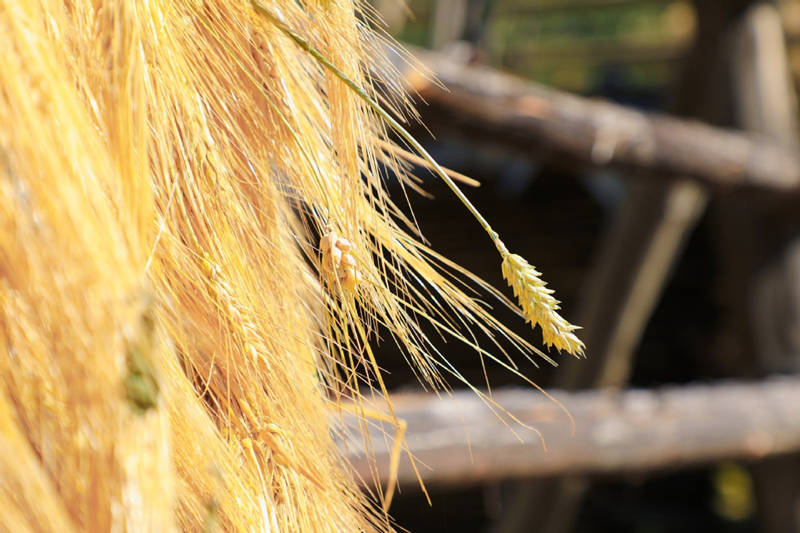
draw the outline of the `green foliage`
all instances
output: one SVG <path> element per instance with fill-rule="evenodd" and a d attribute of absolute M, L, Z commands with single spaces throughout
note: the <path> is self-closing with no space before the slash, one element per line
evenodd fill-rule
<path fill-rule="evenodd" d="M 659 87 L 668 82 L 674 60 L 678 58 L 690 40 L 695 22 L 691 4 L 683 0 L 501 0 L 492 4 L 482 45 L 494 65 L 552 86 L 583 93 L 596 91 L 609 68 L 613 69 L 618 83 L 636 88 Z M 430 43 L 431 20 L 435 0 L 411 0 L 408 4 L 414 15 L 397 37 L 402 40 L 419 46 Z"/>

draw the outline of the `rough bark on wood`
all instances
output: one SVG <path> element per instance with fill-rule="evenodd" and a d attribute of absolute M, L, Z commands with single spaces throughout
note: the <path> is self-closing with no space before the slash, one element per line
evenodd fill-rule
<path fill-rule="evenodd" d="M 426 483 L 461 484 L 494 480 L 580 473 L 614 473 L 674 468 L 728 458 L 759 459 L 800 449 L 800 378 L 777 378 L 751 384 L 736 383 L 674 387 L 656 391 L 632 390 L 617 394 L 600 391 L 555 394 L 576 420 L 574 428 L 564 413 L 553 401 L 534 391 L 517 389 L 497 391 L 493 399 L 520 421 L 540 431 L 547 446 L 546 451 L 538 434 L 514 422 L 500 417 L 470 391 L 454 393 L 450 398 L 424 394 L 400 395 L 392 399 L 396 415 L 408 423 L 407 436 L 409 448 L 419 462 L 420 474 Z M 341 449 L 364 479 L 371 479 L 371 472 L 356 421 L 346 413 L 343 418 L 352 431 L 351 437 L 339 442 Z M 387 424 L 383 429 L 371 428 L 370 439 L 382 479 L 386 478 L 394 429 Z M 416 486 L 416 477 L 408 460 L 404 457 L 399 468 L 399 481 L 405 490 Z"/>
<path fill-rule="evenodd" d="M 698 122 L 662 115 L 645 113 L 612 103 L 570 95 L 510 76 L 487 67 L 467 66 L 452 61 L 445 55 L 414 50 L 433 78 L 429 78 L 410 68 L 397 56 L 399 68 L 405 70 L 407 88 L 427 103 L 419 108 L 427 124 L 435 123 L 438 129 L 446 129 L 520 150 L 554 164 L 620 168 L 630 171 L 632 176 L 686 177 L 713 186 L 758 186 L 782 190 L 800 189 L 800 154 L 790 147 L 757 136 L 714 127 Z"/>

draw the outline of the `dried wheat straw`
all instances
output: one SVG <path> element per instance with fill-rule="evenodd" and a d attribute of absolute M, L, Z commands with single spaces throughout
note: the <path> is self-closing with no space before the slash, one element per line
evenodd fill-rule
<path fill-rule="evenodd" d="M 0 531 L 301 531 L 386 531 L 392 528 L 380 506 L 393 493 L 372 479 L 362 488 L 352 478 L 334 447 L 328 415 L 341 399 L 355 400 L 358 413 L 364 393 L 385 389 L 371 348 L 381 324 L 403 348 L 422 380 L 432 386 L 444 386 L 444 373 L 462 379 L 457 370 L 426 338 L 419 322 L 426 321 L 513 372 L 521 373 L 498 344 L 481 347 L 472 331 L 508 340 L 526 356 L 542 352 L 498 322 L 482 302 L 462 288 L 465 280 L 514 306 L 489 285 L 429 249 L 383 187 L 383 168 L 397 173 L 405 187 L 418 187 L 388 143 L 386 115 L 408 111 L 402 95 L 383 95 L 383 114 L 362 98 L 379 101 L 369 73 L 381 72 L 392 87 L 392 73 L 368 40 L 370 11 L 350 2 L 264 2 L 286 28 L 303 28 L 305 49 L 246 1 L 198 0 L 0 0 L 0 297 Z M 308 51 L 313 49 L 337 68 L 335 74 Z"/>

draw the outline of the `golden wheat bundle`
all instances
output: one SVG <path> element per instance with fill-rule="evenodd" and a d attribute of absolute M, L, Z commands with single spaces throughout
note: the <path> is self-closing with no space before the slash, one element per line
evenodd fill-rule
<path fill-rule="evenodd" d="M 426 320 L 513 371 L 513 367 L 474 342 L 470 328 L 508 338 L 525 354 L 542 353 L 501 325 L 479 301 L 461 290 L 458 279 L 468 278 L 514 308 L 500 293 L 429 249 L 383 187 L 384 172 L 394 172 L 405 186 L 418 190 L 418 182 L 404 172 L 403 152 L 388 139 L 395 132 L 454 189 L 495 240 L 527 318 L 541 325 L 547 342 L 577 354 L 583 349 L 533 268 L 515 259 L 446 174 L 396 122 L 407 107 L 400 94 L 377 94 L 375 73 L 391 87 L 393 72 L 377 58 L 368 9 L 350 2 L 226 2 L 222 0 L 0 0 L 0 246 L 0 531 L 387 531 L 392 525 L 379 507 L 392 497 L 378 485 L 369 499 L 348 473 L 334 447 L 328 419 L 347 399 L 363 417 L 360 401 L 365 391 L 386 392 L 370 345 L 380 324 L 403 346 L 423 381 L 442 386 L 441 371 L 459 376 L 457 370 L 431 348 L 419 324 Z"/>

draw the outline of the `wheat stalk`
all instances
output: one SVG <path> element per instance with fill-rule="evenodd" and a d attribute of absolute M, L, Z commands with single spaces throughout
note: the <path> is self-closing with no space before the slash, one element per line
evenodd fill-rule
<path fill-rule="evenodd" d="M 365 496 L 337 454 L 330 428 L 331 398 L 352 398 L 361 417 L 364 394 L 387 394 L 374 346 L 379 325 L 402 347 L 423 382 L 444 388 L 446 373 L 480 393 L 427 338 L 424 322 L 523 379 L 530 379 L 508 352 L 507 341 L 527 357 L 549 357 L 497 320 L 488 307 L 463 287 L 466 281 L 515 306 L 485 282 L 428 248 L 402 209 L 387 194 L 380 169 L 389 169 L 413 189 L 397 149 L 387 148 L 389 130 L 396 130 L 453 190 L 498 244 L 503 244 L 450 178 L 392 116 L 405 104 L 398 93 L 378 106 L 369 73 L 388 72 L 364 35 L 367 29 L 355 2 L 230 2 L 223 0 L 0 0 L 0 223 L 0 442 L 13 452 L 0 455 L 0 512 L 11 530 L 94 531 L 248 531 L 391 531 L 386 512 L 393 490 L 383 491 L 376 473 Z M 268 21 L 253 14 L 262 7 L 281 16 Z M 303 28 L 313 41 L 307 43 L 288 28 Z M 491 350 L 477 342 L 480 334 L 497 349 Z M 393 415 L 379 419 L 402 428 Z M 401 437 L 392 450 L 406 448 Z"/>

